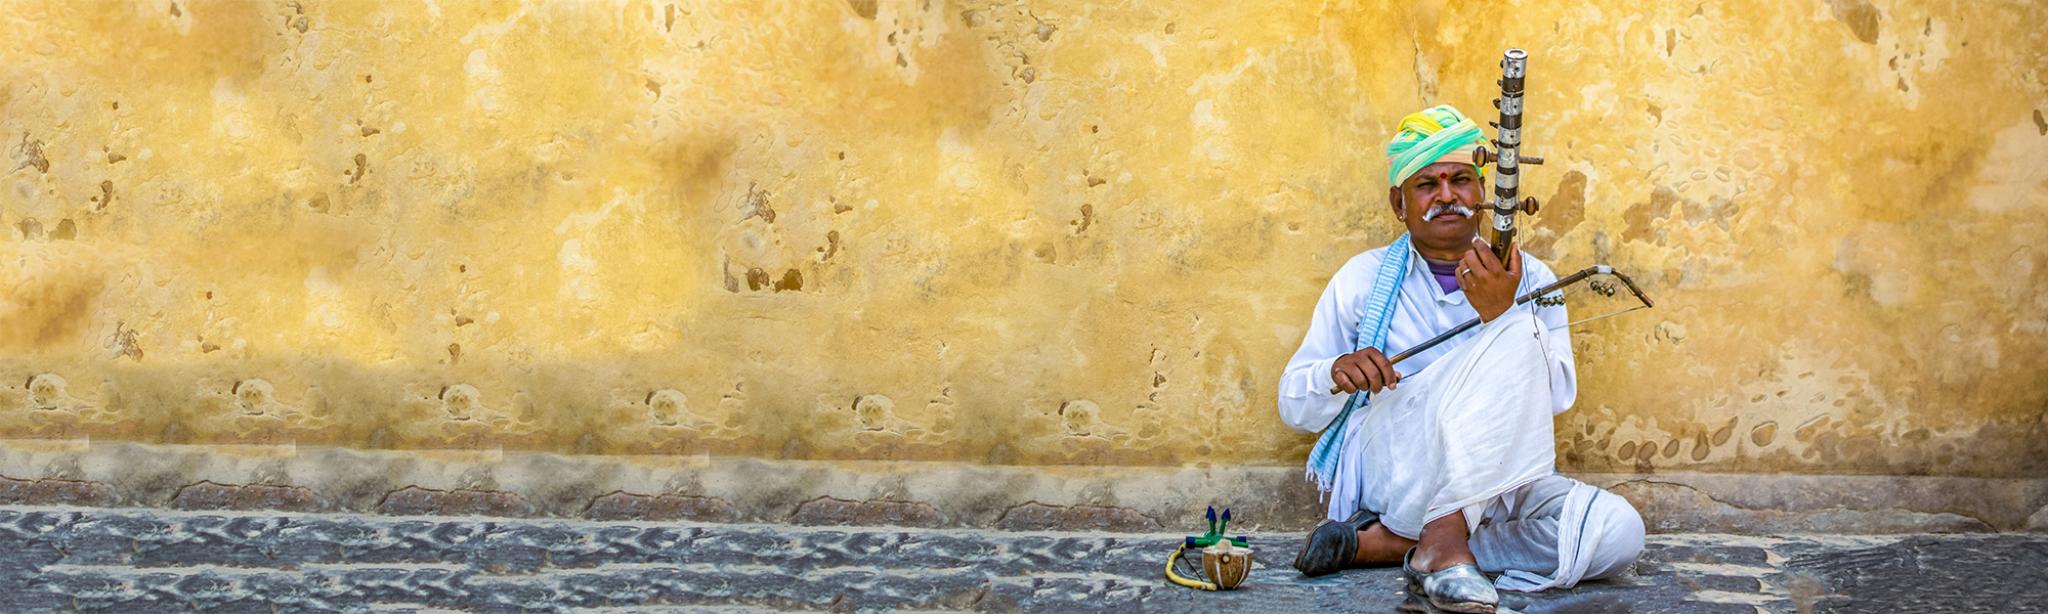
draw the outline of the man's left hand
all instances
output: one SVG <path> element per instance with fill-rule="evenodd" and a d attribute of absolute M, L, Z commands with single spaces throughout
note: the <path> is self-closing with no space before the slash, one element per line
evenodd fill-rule
<path fill-rule="evenodd" d="M 1511 309 L 1523 273 L 1521 265 L 1522 255 L 1514 245 L 1510 245 L 1508 262 L 1505 266 L 1492 252 L 1492 248 L 1483 239 L 1473 238 L 1473 247 L 1459 262 L 1458 275 L 1461 287 L 1482 321 L 1489 322 Z"/>

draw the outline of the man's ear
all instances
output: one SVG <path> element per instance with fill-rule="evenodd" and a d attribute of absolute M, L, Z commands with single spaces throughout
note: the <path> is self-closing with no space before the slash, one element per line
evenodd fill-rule
<path fill-rule="evenodd" d="M 1405 213 L 1399 187 L 1390 188 L 1388 193 L 1389 199 L 1388 203 L 1391 209 L 1398 219 L 1405 221 Z"/>

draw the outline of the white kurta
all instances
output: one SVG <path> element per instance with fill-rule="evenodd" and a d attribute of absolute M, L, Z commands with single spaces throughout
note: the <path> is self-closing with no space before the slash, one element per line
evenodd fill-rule
<path fill-rule="evenodd" d="M 1376 394 L 1341 426 L 1347 432 L 1330 498 L 1329 517 L 1340 520 L 1359 507 L 1375 511 L 1390 532 L 1414 540 L 1428 521 L 1463 510 L 1482 567 L 1502 572 L 1501 587 L 1533 591 L 1612 573 L 1631 563 L 1641 548 L 1642 526 L 1632 507 L 1619 497 L 1556 475 L 1551 417 L 1571 407 L 1577 392 L 1565 307 L 1524 305 L 1396 366 L 1404 378 L 1396 390 Z M 1278 400 L 1283 420 L 1296 430 L 1321 430 L 1341 411 L 1347 395 L 1331 393 L 1330 363 L 1354 348 L 1357 324 L 1365 308 L 1384 247 L 1356 256 L 1337 273 L 1319 301 L 1307 335 L 1282 378 Z M 1461 291 L 1443 292 L 1418 255 L 1411 255 L 1383 351 L 1391 356 L 1476 316 Z M 1534 257 L 1526 257 L 1519 296 L 1555 281 L 1557 276 Z M 1545 505 L 1520 504 L 1537 491 Z"/>
<path fill-rule="evenodd" d="M 1335 359 L 1354 350 L 1358 328 L 1385 250 L 1384 246 L 1354 256 L 1330 280 L 1315 309 L 1309 329 L 1283 375 L 1279 387 L 1279 404 L 1282 420 L 1295 429 L 1316 432 L 1340 413 L 1348 394 L 1328 394 L 1334 384 L 1329 370 Z M 1462 290 L 1444 293 L 1429 272 L 1421 255 L 1412 253 L 1390 323 L 1387 348 L 1380 348 L 1389 357 L 1477 316 Z M 1569 337 L 1561 328 L 1550 340 L 1552 414 L 1561 413 L 1571 406 L 1576 396 L 1575 368 Z M 1478 327 L 1394 366 L 1404 378 L 1424 369 L 1480 332 Z M 1541 260 L 1525 255 L 1523 276 L 1517 296 L 1557 281 L 1557 276 Z M 1547 328 L 1558 328 L 1569 322 L 1565 306 L 1537 308 L 1530 304 L 1516 309 L 1534 309 Z"/>

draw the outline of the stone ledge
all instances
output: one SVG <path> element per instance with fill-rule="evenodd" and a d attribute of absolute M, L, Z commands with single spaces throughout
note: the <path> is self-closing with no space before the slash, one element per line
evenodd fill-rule
<path fill-rule="evenodd" d="M 729 501 L 714 497 L 695 497 L 664 494 L 655 496 L 618 492 L 613 492 L 594 499 L 584 513 L 584 517 L 595 520 L 683 520 L 696 522 L 723 523 L 736 522 L 739 518 L 737 511 Z"/>
<path fill-rule="evenodd" d="M 519 494 L 510 492 L 466 489 L 445 491 L 413 486 L 408 486 L 386 495 L 377 507 L 377 512 L 392 515 L 470 515 L 520 517 L 534 515 L 535 509 Z"/>
<path fill-rule="evenodd" d="M 202 481 L 180 489 L 170 502 L 170 507 L 183 510 L 272 510 L 314 512 L 323 510 L 326 506 L 316 492 L 304 487 L 255 484 L 220 484 L 209 481 Z"/>
<path fill-rule="evenodd" d="M 1763 475 L 1678 473 L 1642 475 L 1620 474 L 1582 474 L 1575 477 L 1623 495 L 1640 509 L 1651 532 L 1722 532 L 1754 534 L 1797 532 L 1848 533 L 1980 532 L 2030 530 L 2028 516 L 2048 503 L 2048 479 L 2000 479 L 1921 476 Z"/>
<path fill-rule="evenodd" d="M 995 528 L 1013 531 L 1045 531 L 1052 530 L 1139 533 L 1164 530 L 1159 522 L 1128 508 L 1080 505 L 1076 506 L 1058 506 L 1027 502 L 1005 511 L 995 524 Z"/>
<path fill-rule="evenodd" d="M 54 505 L 109 506 L 117 503 L 117 498 L 110 487 L 103 483 L 52 478 L 28 480 L 0 478 L 0 503 L 19 505 Z"/>
<path fill-rule="evenodd" d="M 1210 505 L 1234 508 L 1234 527 L 1253 532 L 1305 531 L 1321 519 L 1323 506 L 1297 467 L 1024 467 L 946 463 L 787 461 L 742 458 L 569 456 L 535 453 L 177 446 L 123 443 L 0 440 L 0 504 L 157 507 L 192 510 L 265 510 L 413 515 L 464 515 L 816 525 L 853 525 L 1048 531 L 1174 532 L 1202 527 L 1201 510 Z M 1876 533 L 2048 530 L 2048 479 L 1866 476 L 1675 474 L 1581 474 L 1574 477 L 1615 491 L 1637 504 L 1652 532 L 1706 531 L 1754 534 L 1797 532 Z"/>
<path fill-rule="evenodd" d="M 932 528 L 947 526 L 949 522 L 945 515 L 928 503 L 873 500 L 860 501 L 846 500 L 828 496 L 802 503 L 790 517 L 790 524 L 807 525 L 894 526 Z"/>

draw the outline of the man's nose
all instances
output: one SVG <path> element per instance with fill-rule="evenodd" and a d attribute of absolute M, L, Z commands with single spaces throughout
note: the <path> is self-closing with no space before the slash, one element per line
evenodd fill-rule
<path fill-rule="evenodd" d="M 1448 182 L 1440 182 L 1433 187 L 1428 195 L 1428 201 L 1432 203 L 1458 203 L 1457 193 L 1449 186 Z"/>

